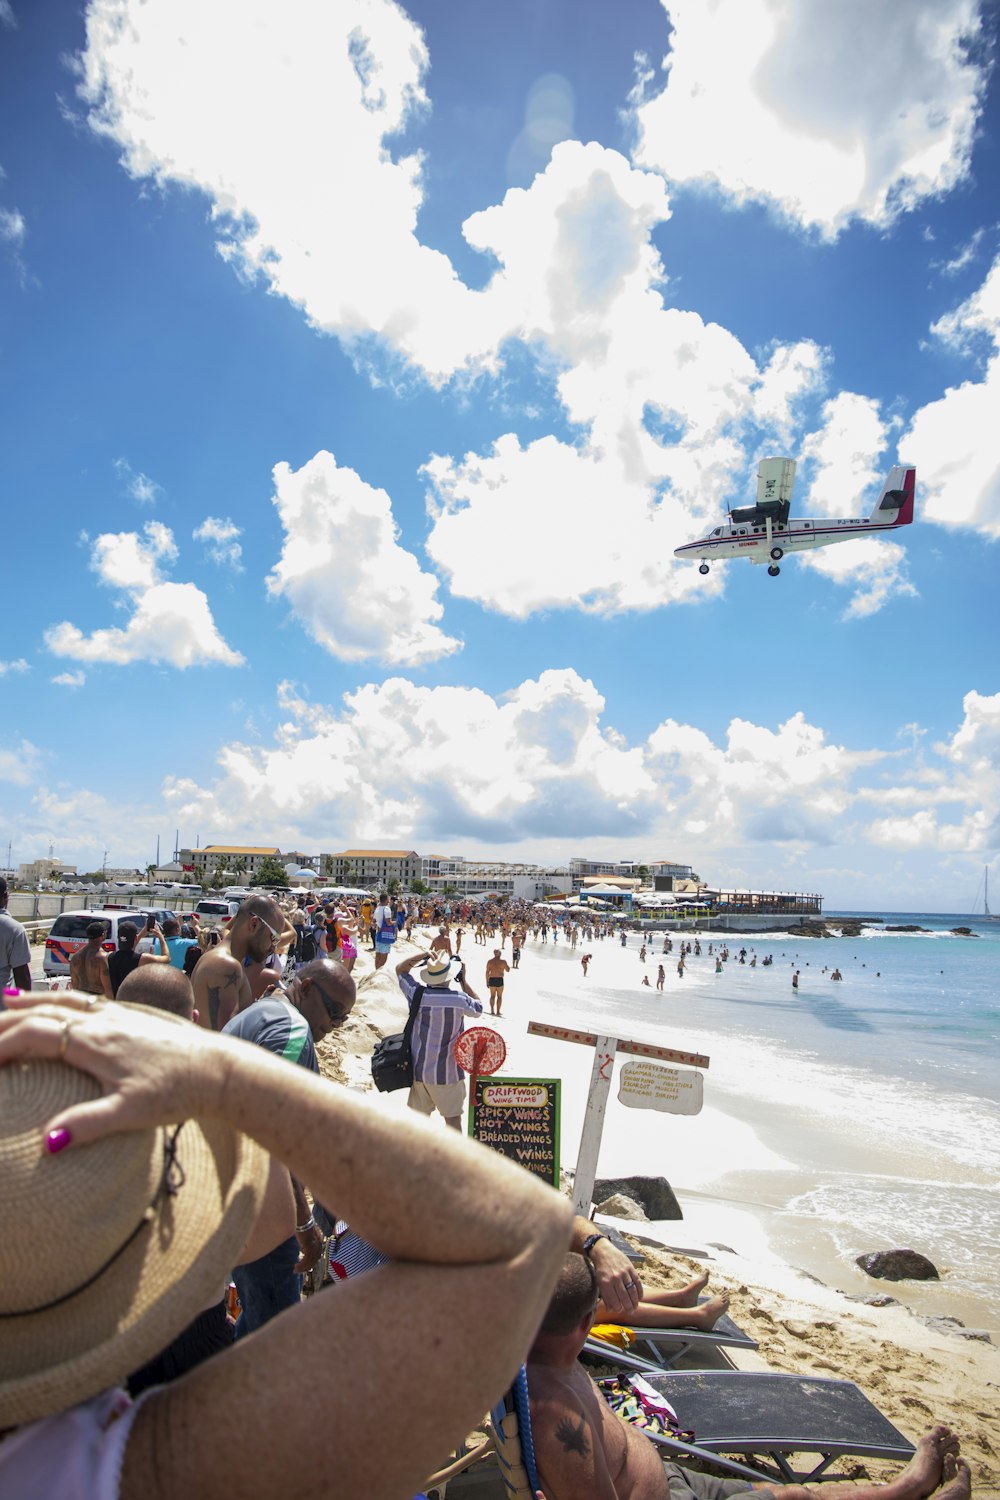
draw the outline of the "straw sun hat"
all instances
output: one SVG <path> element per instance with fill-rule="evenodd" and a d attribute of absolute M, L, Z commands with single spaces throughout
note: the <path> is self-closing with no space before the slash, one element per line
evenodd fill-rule
<path fill-rule="evenodd" d="M 454 969 L 455 974 L 461 966 L 461 961 L 449 957 L 446 953 L 440 952 L 428 960 L 420 970 L 420 980 L 424 985 L 439 986 L 447 985 L 453 975 L 453 964 L 458 966 Z"/>
<path fill-rule="evenodd" d="M 223 1284 L 255 1221 L 266 1180 L 267 1156 L 257 1144 L 219 1120 L 188 1121 L 179 1127 L 118 1133 L 54 1156 L 45 1150 L 44 1133 L 51 1119 L 70 1105 L 99 1096 L 100 1088 L 90 1076 L 59 1062 L 36 1062 L 0 1067 L 0 1430 L 69 1408 L 118 1383 L 167 1345 L 196 1315 L 222 1294 Z"/>

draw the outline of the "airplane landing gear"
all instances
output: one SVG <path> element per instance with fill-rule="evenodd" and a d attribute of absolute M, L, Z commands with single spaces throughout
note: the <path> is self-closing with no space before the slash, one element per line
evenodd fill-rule
<path fill-rule="evenodd" d="M 707 575 L 710 571 L 708 563 L 702 562 L 699 567 L 699 573 L 703 575 Z"/>
<path fill-rule="evenodd" d="M 783 556 L 783 548 L 776 546 L 770 550 L 770 556 L 774 562 L 778 562 Z"/>
<path fill-rule="evenodd" d="M 781 569 L 775 564 L 771 564 L 767 569 L 769 576 L 775 577 L 779 575 Z"/>

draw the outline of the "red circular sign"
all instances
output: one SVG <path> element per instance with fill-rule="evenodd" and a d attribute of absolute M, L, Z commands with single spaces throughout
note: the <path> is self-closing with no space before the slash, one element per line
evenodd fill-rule
<path fill-rule="evenodd" d="M 476 1076 L 493 1074 L 502 1066 L 506 1058 L 506 1046 L 503 1036 L 488 1028 L 479 1026 L 464 1030 L 454 1043 L 453 1054 L 460 1067 Z"/>

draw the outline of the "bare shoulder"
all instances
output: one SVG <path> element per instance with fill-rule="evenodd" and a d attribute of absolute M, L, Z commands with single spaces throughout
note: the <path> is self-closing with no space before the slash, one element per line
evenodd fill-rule
<path fill-rule="evenodd" d="M 203 988 L 220 987 L 237 983 L 243 974 L 243 966 L 229 950 L 220 946 L 205 952 L 195 967 L 194 974 L 196 982 Z"/>

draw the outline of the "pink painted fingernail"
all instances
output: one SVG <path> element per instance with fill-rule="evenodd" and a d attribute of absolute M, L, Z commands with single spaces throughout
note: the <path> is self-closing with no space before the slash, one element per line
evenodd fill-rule
<path fill-rule="evenodd" d="M 21 992 L 18 987 L 5 987 L 3 993 L 5 997 L 19 997 Z"/>
<path fill-rule="evenodd" d="M 50 1154 L 55 1154 L 63 1150 L 71 1141 L 71 1133 L 66 1127 L 59 1127 L 49 1132 L 46 1137 L 46 1148 Z"/>

